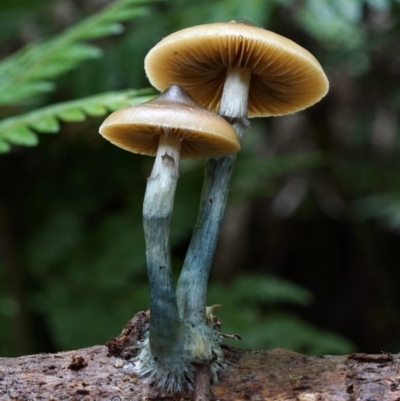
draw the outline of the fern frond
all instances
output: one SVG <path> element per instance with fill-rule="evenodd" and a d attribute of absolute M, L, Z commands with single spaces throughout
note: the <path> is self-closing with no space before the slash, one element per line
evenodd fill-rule
<path fill-rule="evenodd" d="M 42 108 L 28 113 L 4 119 L 0 121 L 0 153 L 4 153 L 10 150 L 10 144 L 28 146 L 35 146 L 38 142 L 38 138 L 37 133 L 56 133 L 59 129 L 60 125 L 59 120 L 66 122 L 75 122 L 84 120 L 88 116 L 99 116 L 104 115 L 108 112 L 129 105 L 138 104 L 147 101 L 152 97 L 153 89 L 144 89 L 142 90 L 131 90 L 115 92 L 109 92 L 85 98 L 61 103 Z"/>
<path fill-rule="evenodd" d="M 0 63 L 0 105 L 11 104 L 23 101 L 40 93 L 52 91 L 55 86 L 52 80 L 61 74 L 71 70 L 84 60 L 101 57 L 102 51 L 97 47 L 83 42 L 96 38 L 120 33 L 124 30 L 120 22 L 137 17 L 145 15 L 148 9 L 142 5 L 155 0 L 116 0 L 103 10 L 75 25 L 53 39 L 37 42 L 29 45 L 9 57 Z"/>

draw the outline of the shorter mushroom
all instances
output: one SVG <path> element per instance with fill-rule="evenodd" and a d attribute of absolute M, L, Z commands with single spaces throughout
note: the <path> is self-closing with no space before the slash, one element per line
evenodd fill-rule
<path fill-rule="evenodd" d="M 100 127 L 100 134 L 115 145 L 131 152 L 148 155 L 155 155 L 155 161 L 151 174 L 148 179 L 143 208 L 143 217 L 146 247 L 147 268 L 150 286 L 150 328 L 148 338 L 143 345 L 137 361 L 137 369 L 140 375 L 154 379 L 157 385 L 171 391 L 180 390 L 190 381 L 194 370 L 192 364 L 208 360 L 214 350 L 205 348 L 203 338 L 213 334 L 193 331 L 192 326 L 184 323 L 179 315 L 172 277 L 169 237 L 170 220 L 172 215 L 174 195 L 179 174 L 179 158 L 202 158 L 220 156 L 235 153 L 240 149 L 239 139 L 231 125 L 222 118 L 198 104 L 187 92 L 178 86 L 173 85 L 151 101 L 135 106 L 126 107 L 111 114 Z M 206 344 L 214 342 L 206 340 Z"/>

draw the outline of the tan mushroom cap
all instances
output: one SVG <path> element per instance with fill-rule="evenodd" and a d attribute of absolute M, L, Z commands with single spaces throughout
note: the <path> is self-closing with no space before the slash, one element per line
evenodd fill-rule
<path fill-rule="evenodd" d="M 153 156 L 157 153 L 160 135 L 166 135 L 179 138 L 181 142 L 181 158 L 197 158 L 222 156 L 234 153 L 240 150 L 240 143 L 236 133 L 230 124 L 221 117 L 211 112 L 197 103 L 187 92 L 178 86 L 173 85 L 157 97 L 145 103 L 139 105 L 126 107 L 116 111 L 109 115 L 100 127 L 100 134 L 116 146 L 135 153 Z"/>
<path fill-rule="evenodd" d="M 166 37 L 150 50 L 145 59 L 145 70 L 152 85 L 161 91 L 173 83 L 179 85 L 188 91 L 199 103 L 213 111 L 218 110 L 227 68 L 239 66 L 250 69 L 252 73 L 249 94 L 248 117 L 281 115 L 301 110 L 317 102 L 327 93 L 329 84 L 326 76 L 317 60 L 306 50 L 292 41 L 272 32 L 244 22 L 233 21 L 228 23 L 215 23 L 196 26 L 176 32 Z"/>

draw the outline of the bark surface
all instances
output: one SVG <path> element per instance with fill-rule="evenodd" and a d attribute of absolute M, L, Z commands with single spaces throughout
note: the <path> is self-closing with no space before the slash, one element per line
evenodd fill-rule
<path fill-rule="evenodd" d="M 294 401 L 400 401 L 400 354 L 383 354 L 377 355 L 355 354 L 344 356 L 331 356 L 309 357 L 298 354 L 291 351 L 278 349 L 269 351 L 247 351 L 224 346 L 224 352 L 231 365 L 219 375 L 219 383 L 211 386 L 210 400 L 230 401 L 243 400 Z M 163 392 L 138 378 L 125 367 L 126 361 L 137 353 L 137 341 L 142 338 L 148 327 L 149 313 L 140 311 L 128 324 L 119 337 L 109 341 L 106 346 L 98 346 L 72 351 L 53 354 L 42 354 L 11 358 L 0 358 L 0 400 L 22 400 L 26 401 L 41 400 L 101 401 L 178 400 L 190 400 L 193 394 L 185 393 L 172 395 Z"/>

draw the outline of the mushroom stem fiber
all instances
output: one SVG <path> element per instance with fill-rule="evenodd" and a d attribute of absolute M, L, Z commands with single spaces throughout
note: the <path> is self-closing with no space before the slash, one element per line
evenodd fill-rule
<path fill-rule="evenodd" d="M 180 142 L 178 138 L 161 135 L 152 173 L 148 179 L 143 208 L 143 220 L 145 236 L 148 274 L 150 285 L 150 346 L 153 356 L 161 356 L 172 352 L 175 347 L 179 342 L 181 323 L 178 313 L 176 298 L 172 278 L 169 237 L 170 223 L 176 186 L 179 174 Z"/>

